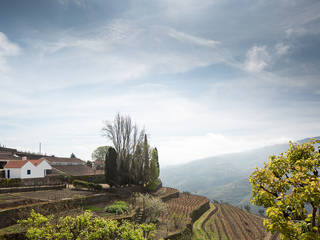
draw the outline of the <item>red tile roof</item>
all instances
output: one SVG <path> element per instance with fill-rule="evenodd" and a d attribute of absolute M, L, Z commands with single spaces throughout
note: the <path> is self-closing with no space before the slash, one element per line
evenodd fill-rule
<path fill-rule="evenodd" d="M 20 168 L 24 166 L 28 161 L 29 160 L 9 160 L 5 166 L 3 167 L 6 168 Z"/>
<path fill-rule="evenodd" d="M 39 159 L 37 160 L 29 160 L 34 166 L 38 166 L 44 159 Z"/>
<path fill-rule="evenodd" d="M 9 160 L 5 166 L 3 167 L 6 168 L 20 168 L 24 166 L 27 162 L 31 162 L 34 166 L 38 166 L 44 159 L 41 159 L 37 160 Z"/>

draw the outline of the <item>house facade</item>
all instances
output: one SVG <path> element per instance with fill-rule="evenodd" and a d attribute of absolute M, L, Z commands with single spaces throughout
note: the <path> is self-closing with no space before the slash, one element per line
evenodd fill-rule
<path fill-rule="evenodd" d="M 43 159 L 38 159 L 40 160 L 11 160 L 7 162 L 7 163 L 4 167 L 5 174 L 5 178 L 18 178 L 22 179 L 31 178 L 42 178 L 46 176 L 49 171 L 53 168 L 49 165 L 47 161 Z"/>

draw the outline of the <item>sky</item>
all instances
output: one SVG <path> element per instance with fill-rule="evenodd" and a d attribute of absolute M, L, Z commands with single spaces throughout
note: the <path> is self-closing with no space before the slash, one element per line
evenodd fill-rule
<path fill-rule="evenodd" d="M 112 121 L 117 113 L 130 116 L 140 127 L 144 127 L 148 133 L 150 144 L 158 149 L 161 166 L 185 163 L 192 160 L 232 152 L 238 152 L 269 145 L 320 135 L 320 2 L 316 0 L 167 0 L 114 1 L 92 0 L 1 0 L 0 5 L 0 144 L 10 147 L 37 152 L 41 141 L 42 152 L 59 156 L 68 156 L 72 153 L 85 160 L 90 160 L 92 151 L 99 146 L 112 144 L 101 133 L 105 121 Z"/>

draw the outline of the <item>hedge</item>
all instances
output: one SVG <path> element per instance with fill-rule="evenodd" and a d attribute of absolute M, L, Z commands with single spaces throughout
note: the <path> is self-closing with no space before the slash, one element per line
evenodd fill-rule
<path fill-rule="evenodd" d="M 1 179 L 0 180 L 0 187 L 17 187 L 21 185 L 21 179 L 17 178 L 7 179 L 8 178 L 3 178 Z"/>

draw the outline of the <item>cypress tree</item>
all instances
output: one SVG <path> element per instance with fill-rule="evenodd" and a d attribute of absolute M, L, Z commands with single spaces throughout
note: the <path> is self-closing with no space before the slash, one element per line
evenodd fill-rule
<path fill-rule="evenodd" d="M 158 155 L 157 150 L 155 147 L 152 152 L 152 155 L 150 167 L 150 183 L 152 183 L 156 180 L 157 180 L 159 176 L 158 163 Z"/>
<path fill-rule="evenodd" d="M 142 152 L 143 158 L 143 176 L 144 184 L 148 184 L 150 180 L 150 164 L 149 151 L 149 147 L 147 137 L 147 136 L 145 133 L 144 139 Z"/>
<path fill-rule="evenodd" d="M 110 186 L 118 184 L 117 183 L 117 154 L 116 150 L 112 147 L 109 147 L 106 155 L 105 162 L 105 175 L 106 181 Z"/>

